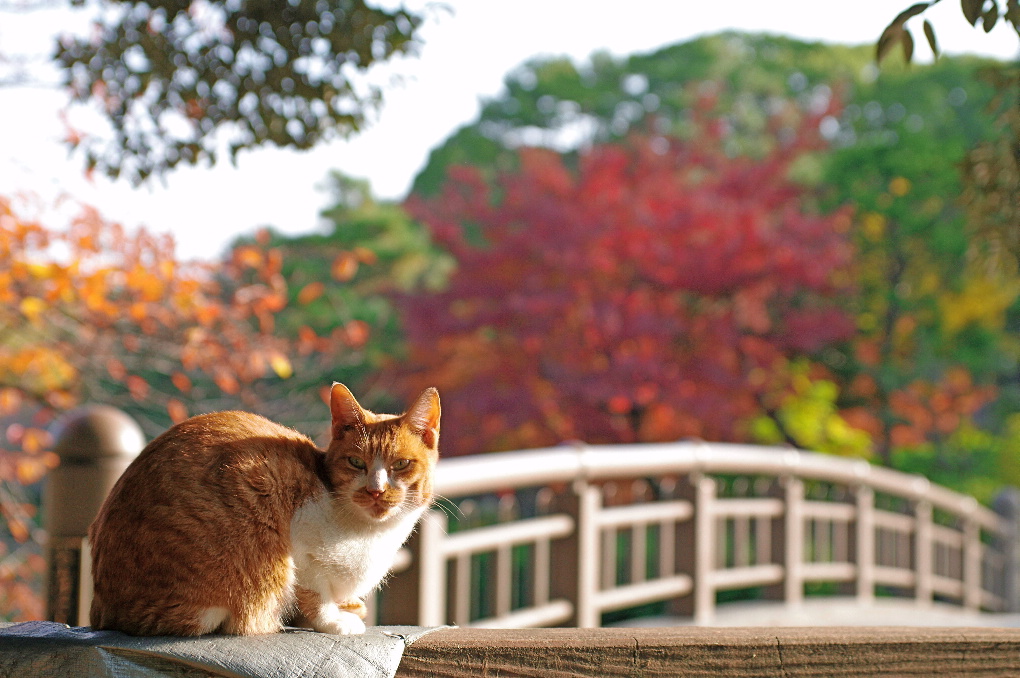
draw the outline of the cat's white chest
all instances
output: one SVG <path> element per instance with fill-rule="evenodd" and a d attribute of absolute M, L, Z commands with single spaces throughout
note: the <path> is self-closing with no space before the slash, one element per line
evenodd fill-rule
<path fill-rule="evenodd" d="M 395 555 L 412 530 L 425 507 L 413 510 L 380 524 L 373 523 L 360 516 L 351 514 L 358 507 L 349 506 L 342 510 L 335 510 L 332 498 L 326 493 L 299 508 L 291 522 L 291 553 L 295 566 L 295 580 L 297 585 L 317 592 L 324 597 L 339 602 L 362 598 L 376 588 L 392 566 Z"/>

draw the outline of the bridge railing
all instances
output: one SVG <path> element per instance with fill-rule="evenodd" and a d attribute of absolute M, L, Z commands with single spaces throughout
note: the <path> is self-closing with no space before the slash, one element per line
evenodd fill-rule
<path fill-rule="evenodd" d="M 709 624 L 720 596 L 754 596 L 798 606 L 807 594 L 853 595 L 864 604 L 881 595 L 953 603 L 967 610 L 1020 612 L 1020 491 L 1005 491 L 991 511 L 973 499 L 913 476 L 843 458 L 776 448 L 687 442 L 671 444 L 572 446 L 440 460 L 435 488 L 443 498 L 426 516 L 394 564 L 394 576 L 370 607 L 373 621 L 389 624 L 525 627 L 558 625 L 592 627 L 640 607 Z M 91 582 L 85 530 L 119 473 L 144 444 L 139 428 L 122 413 L 106 408 L 87 408 L 66 418 L 56 438 L 61 465 L 49 478 L 45 501 L 48 533 L 47 617 L 70 624 L 86 624 Z"/>
<path fill-rule="evenodd" d="M 1007 516 L 981 506 L 977 501 L 914 476 L 847 459 L 807 452 L 740 445 L 685 442 L 672 444 L 571 446 L 442 460 L 437 473 L 437 491 L 444 498 L 426 516 L 398 560 L 394 575 L 371 609 L 378 623 L 435 625 L 449 623 L 474 627 L 601 626 L 606 616 L 655 603 L 659 612 L 692 618 L 693 623 L 711 623 L 719 594 L 736 592 L 798 606 L 807 594 L 853 595 L 865 605 L 879 595 L 911 598 L 920 603 L 948 602 L 970 611 L 1014 611 L 1019 609 L 1016 502 L 1005 502 Z"/>

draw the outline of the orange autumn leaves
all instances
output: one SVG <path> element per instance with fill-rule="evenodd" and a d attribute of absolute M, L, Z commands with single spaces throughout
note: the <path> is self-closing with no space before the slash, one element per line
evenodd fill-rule
<path fill-rule="evenodd" d="M 223 262 L 193 263 L 177 260 L 170 236 L 156 237 L 142 230 L 129 232 L 85 206 L 58 229 L 19 214 L 12 200 L 0 197 L 0 426 L 31 425 L 23 435 L 7 436 L 3 446 L 18 462 L 3 471 L 3 477 L 34 481 L 41 473 L 35 454 L 48 446 L 38 434 L 56 414 L 84 402 L 100 401 L 120 406 L 162 409 L 164 417 L 176 422 L 196 412 L 196 403 L 215 402 L 217 394 L 256 407 L 258 395 L 249 386 L 263 379 L 288 379 L 294 372 L 291 356 L 316 352 L 340 353 L 349 342 L 365 342 L 363 327 L 332 337 L 286 337 L 275 333 L 275 315 L 289 303 L 280 252 L 265 246 L 265 238 L 234 249 Z"/>
<path fill-rule="evenodd" d="M 888 394 L 888 422 L 881 421 L 877 415 L 878 408 L 862 406 L 845 409 L 842 414 L 850 424 L 877 439 L 887 435 L 892 449 L 923 446 L 933 440 L 950 436 L 983 407 L 998 396 L 996 387 L 975 384 L 970 373 L 962 367 L 949 368 L 940 382 L 917 380 Z M 848 392 L 853 397 L 870 400 L 878 393 L 873 377 L 860 375 L 849 385 Z"/>
<path fill-rule="evenodd" d="M 0 196 L 0 519 L 9 537 L 0 541 L 0 615 L 14 619 L 40 618 L 42 604 L 33 587 L 44 565 L 39 553 L 37 500 L 29 489 L 59 462 L 49 430 L 55 417 L 79 404 L 104 403 L 125 409 L 142 424 L 150 436 L 200 410 L 242 408 L 273 414 L 271 392 L 264 384 L 290 378 L 296 369 L 292 361 L 320 353 L 334 359 L 355 342 L 364 343 L 365 328 L 357 327 L 330 337 L 292 337 L 276 332 L 276 314 L 288 304 L 287 285 L 281 273 L 282 255 L 261 240 L 234 250 L 221 262 L 187 263 L 176 258 L 172 239 L 125 229 L 102 218 L 95 210 L 83 206 L 65 223 L 50 224 L 25 216 L 30 207 Z"/>

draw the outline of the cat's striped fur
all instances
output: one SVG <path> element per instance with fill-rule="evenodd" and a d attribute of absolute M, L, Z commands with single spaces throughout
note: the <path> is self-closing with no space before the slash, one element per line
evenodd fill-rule
<path fill-rule="evenodd" d="M 91 611 L 92 626 L 140 635 L 260 634 L 277 632 L 287 622 L 330 633 L 363 633 L 364 597 L 384 579 L 395 554 L 432 499 L 432 477 L 438 454 L 440 407 L 436 389 L 425 390 L 403 416 L 381 415 L 364 410 L 345 386 L 335 383 L 331 392 L 332 442 L 322 451 L 300 433 L 248 412 L 226 412 L 196 416 L 174 426 L 150 443 L 118 481 L 89 531 L 93 560 L 94 596 Z"/>

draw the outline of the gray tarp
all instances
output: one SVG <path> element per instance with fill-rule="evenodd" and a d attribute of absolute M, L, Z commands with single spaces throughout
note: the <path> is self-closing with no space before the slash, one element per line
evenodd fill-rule
<path fill-rule="evenodd" d="M 166 637 L 134 637 L 121 633 L 40 621 L 0 625 L 0 678 L 78 678 L 83 676 L 106 678 L 194 678 L 211 676 L 235 678 L 299 677 L 304 678 L 369 678 L 394 676 L 406 645 L 435 629 L 416 627 L 371 627 L 364 635 L 337 636 L 290 628 L 279 634 L 243 637 L 215 635 L 192 638 Z"/>

